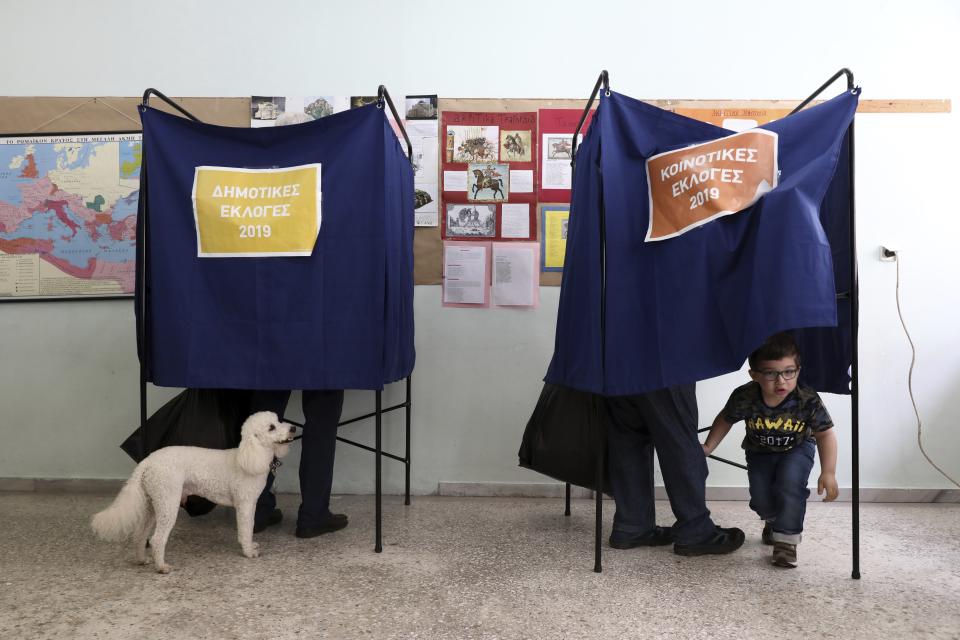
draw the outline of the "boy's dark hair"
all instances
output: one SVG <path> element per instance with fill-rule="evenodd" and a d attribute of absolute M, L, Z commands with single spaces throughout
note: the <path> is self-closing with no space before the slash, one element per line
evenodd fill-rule
<path fill-rule="evenodd" d="M 794 357 L 797 368 L 801 363 L 801 359 L 798 346 L 792 336 L 786 332 L 782 332 L 770 336 L 761 346 L 751 353 L 748 359 L 750 369 L 756 371 L 759 362 L 766 361 L 773 361 L 788 357 Z"/>

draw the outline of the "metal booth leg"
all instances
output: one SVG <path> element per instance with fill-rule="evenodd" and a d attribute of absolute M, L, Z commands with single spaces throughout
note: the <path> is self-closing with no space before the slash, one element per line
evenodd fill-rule
<path fill-rule="evenodd" d="M 857 580 L 861 579 L 860 566 L 860 495 L 859 420 L 859 349 L 858 345 L 859 323 L 859 288 L 856 244 L 855 201 L 855 182 L 854 178 L 855 162 L 854 123 L 849 124 L 850 217 L 851 287 L 851 322 L 852 342 L 851 365 L 851 425 L 852 449 L 851 454 L 852 476 L 852 565 L 851 578 Z M 848 89 L 853 90 L 852 72 L 848 78 Z"/>
<path fill-rule="evenodd" d="M 598 488 L 595 493 L 595 512 L 596 516 L 595 545 L 595 561 L 594 572 L 598 573 L 602 573 L 601 545 L 602 537 L 602 511 L 603 489 L 603 470 L 604 458 L 602 450 L 598 456 L 597 465 L 597 474 L 596 479 Z"/>
<path fill-rule="evenodd" d="M 601 435 L 600 440 L 601 444 L 598 448 L 596 464 L 595 488 L 595 561 L 594 572 L 602 573 L 602 556 L 601 545 L 603 532 L 602 527 L 602 507 L 605 472 L 605 455 L 606 451 L 605 432 L 600 404 L 601 400 L 594 396 L 594 403 L 597 428 Z"/>
<path fill-rule="evenodd" d="M 382 463 L 381 459 L 382 453 L 382 391 L 376 391 L 375 442 L 375 481 L 376 485 L 375 508 L 376 529 L 375 538 L 375 553 L 382 553 L 382 482 L 381 467 Z"/>
<path fill-rule="evenodd" d="M 852 444 L 851 459 L 853 477 L 851 490 L 852 542 L 852 562 L 851 579 L 861 579 L 860 564 L 860 534 L 859 419 L 859 353 L 858 345 L 859 323 L 859 292 L 857 254 L 856 223 L 854 122 L 852 120 L 848 128 L 849 151 L 848 155 L 850 186 L 849 192 L 850 224 L 849 240 L 850 260 L 849 266 L 851 278 L 849 296 L 850 301 L 851 341 L 851 427 Z M 855 91 L 854 75 L 849 69 L 843 68 L 836 73 L 789 113 L 792 114 L 801 110 L 837 79 L 846 75 L 847 91 Z"/>
<path fill-rule="evenodd" d="M 565 509 L 564 516 L 571 516 L 570 504 L 571 506 L 571 484 L 566 482 L 565 487 Z"/>
<path fill-rule="evenodd" d="M 596 504 L 595 561 L 594 571 L 598 573 L 602 572 L 601 550 L 602 526 L 602 504 L 605 472 L 605 435 L 601 413 L 601 400 L 594 394 L 593 404 L 596 420 L 596 425 L 601 434 L 596 466 L 595 491 Z M 606 246 L 605 211 L 601 203 L 599 220 L 600 230 L 600 298 L 601 357 L 605 357 L 606 351 L 605 331 L 606 323 Z M 574 176 L 576 169 L 576 152 L 579 133 L 602 85 L 605 90 L 605 95 L 610 96 L 609 73 L 603 69 L 598 79 L 572 136 L 571 172 Z M 569 498 L 570 488 L 567 484 L 567 507 L 565 515 L 569 515 Z"/>
<path fill-rule="evenodd" d="M 410 505 L 410 486 L 411 464 L 411 423 L 412 401 L 411 378 L 409 375 L 406 380 L 405 417 L 405 498 L 404 505 Z"/>

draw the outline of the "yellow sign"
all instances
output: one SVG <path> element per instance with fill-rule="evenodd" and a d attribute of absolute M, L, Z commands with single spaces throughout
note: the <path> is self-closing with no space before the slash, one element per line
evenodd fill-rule
<path fill-rule="evenodd" d="M 649 223 L 646 241 L 662 240 L 674 237 L 717 218 L 741 211 L 753 205 L 763 195 L 777 186 L 779 177 L 777 147 L 779 138 L 776 133 L 760 129 L 753 129 L 712 141 L 658 154 L 647 159 L 646 167 L 649 190 Z"/>
<path fill-rule="evenodd" d="M 554 208 L 548 205 L 542 207 L 543 213 L 544 263 L 544 270 L 561 270 L 563 267 L 567 241 L 567 234 L 569 215 L 569 207 L 565 205 L 561 207 Z"/>
<path fill-rule="evenodd" d="M 317 163 L 285 168 L 258 169 L 206 166 L 196 167 L 193 189 L 193 202 L 199 257 L 241 257 L 308 256 L 312 253 L 321 224 L 321 165 Z"/>

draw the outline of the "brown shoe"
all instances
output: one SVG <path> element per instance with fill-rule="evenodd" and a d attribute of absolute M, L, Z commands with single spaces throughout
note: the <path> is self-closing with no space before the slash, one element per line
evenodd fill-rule
<path fill-rule="evenodd" d="M 774 544 L 772 563 L 776 566 L 787 568 L 796 568 L 798 562 L 797 558 L 796 545 L 783 542 L 775 541 Z"/>

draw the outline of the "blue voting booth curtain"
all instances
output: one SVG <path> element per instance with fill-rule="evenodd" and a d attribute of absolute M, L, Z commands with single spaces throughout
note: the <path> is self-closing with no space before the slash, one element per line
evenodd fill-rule
<path fill-rule="evenodd" d="M 778 134 L 779 184 L 745 211 L 717 219 L 675 237 L 655 242 L 644 242 L 650 218 L 645 163 L 653 155 L 732 135 L 731 131 L 681 116 L 614 92 L 602 100 L 577 156 L 554 352 L 545 380 L 550 383 L 606 395 L 636 394 L 739 370 L 749 353 L 777 331 L 795 329 L 804 355 L 802 375 L 804 382 L 824 392 L 849 393 L 850 339 L 849 300 L 837 305 L 836 292 L 850 292 L 848 130 L 856 109 L 859 92 L 849 92 L 761 127 Z M 601 270 L 606 276 L 606 294 L 601 291 Z M 605 238 L 605 256 L 601 256 L 601 233 Z"/>
<path fill-rule="evenodd" d="M 147 348 L 139 347 L 149 380 L 160 386 L 259 389 L 377 389 L 409 375 L 414 367 L 413 270 L 414 195 L 412 170 L 381 108 L 371 105 L 304 124 L 262 129 L 229 128 L 198 123 L 148 108 L 141 108 L 146 172 L 145 230 L 146 286 L 138 282 L 138 300 L 145 296 Z M 312 255 L 303 257 L 198 258 L 191 194 L 195 167 L 278 168 L 322 163 L 322 222 Z"/>

